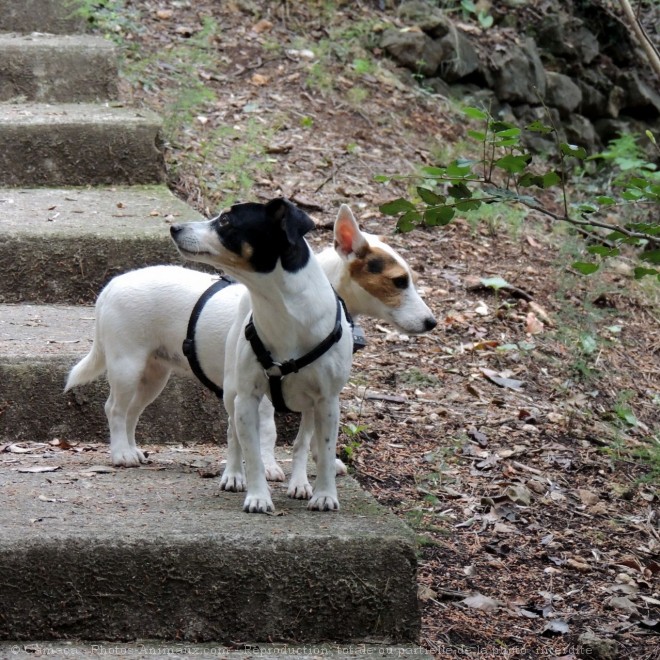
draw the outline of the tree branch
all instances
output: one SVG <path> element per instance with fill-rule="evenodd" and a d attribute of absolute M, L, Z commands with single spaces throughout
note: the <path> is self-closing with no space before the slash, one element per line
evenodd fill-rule
<path fill-rule="evenodd" d="M 634 35 L 638 44 L 644 51 L 657 78 L 660 79 L 660 57 L 648 37 L 637 17 L 636 17 L 629 0 L 619 0 L 619 3 L 626 18 L 629 28 Z"/>

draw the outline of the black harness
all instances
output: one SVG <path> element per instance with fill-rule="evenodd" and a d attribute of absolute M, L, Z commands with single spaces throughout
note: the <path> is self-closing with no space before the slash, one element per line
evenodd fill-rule
<path fill-rule="evenodd" d="M 202 311 L 207 302 L 217 293 L 228 286 L 235 284 L 237 282 L 226 275 L 221 275 L 218 281 L 215 282 L 205 290 L 196 303 L 192 311 L 187 328 L 187 334 L 182 346 L 182 352 L 187 358 L 192 371 L 202 384 L 212 391 L 221 399 L 223 398 L 223 389 L 208 378 L 202 368 L 198 358 L 195 341 L 195 334 L 196 326 Z"/>
<path fill-rule="evenodd" d="M 291 412 L 284 402 L 282 391 L 282 378 L 292 373 L 296 373 L 302 368 L 310 364 L 320 357 L 336 343 L 341 339 L 343 332 L 341 323 L 342 319 L 342 303 L 340 298 L 336 295 L 336 316 L 334 328 L 329 335 L 314 348 L 300 358 L 288 360 L 282 363 L 276 362 L 259 337 L 253 322 L 252 315 L 245 329 L 245 335 L 265 373 L 268 378 L 273 406 L 277 412 Z"/>
<path fill-rule="evenodd" d="M 291 412 L 284 402 L 282 391 L 282 377 L 292 373 L 296 373 L 302 368 L 310 364 L 320 357 L 342 337 L 341 316 L 342 308 L 352 330 L 354 353 L 366 346 L 366 339 L 360 326 L 354 324 L 343 300 L 336 294 L 337 305 L 335 325 L 330 334 L 317 346 L 302 357 L 281 363 L 275 362 L 258 335 L 251 316 L 245 330 L 245 335 L 268 378 L 273 406 L 277 412 Z M 187 335 L 182 345 L 182 351 L 188 360 L 192 371 L 202 384 L 212 391 L 221 399 L 223 398 L 223 389 L 208 378 L 204 372 L 198 359 L 195 341 L 196 326 L 204 306 L 215 294 L 226 287 L 236 283 L 232 278 L 222 275 L 220 279 L 207 288 L 197 301 L 192 311 L 187 328 Z"/>

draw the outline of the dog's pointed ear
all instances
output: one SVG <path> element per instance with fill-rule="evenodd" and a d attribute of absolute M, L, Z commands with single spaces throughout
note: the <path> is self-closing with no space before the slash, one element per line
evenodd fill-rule
<path fill-rule="evenodd" d="M 351 210 L 346 204 L 342 204 L 339 210 L 338 214 L 334 227 L 334 242 L 336 251 L 345 259 L 352 255 L 360 258 L 364 257 L 368 249 L 368 242 L 361 232 L 353 214 Z"/>
<path fill-rule="evenodd" d="M 309 231 L 316 227 L 314 221 L 305 213 L 285 198 L 278 198 L 270 201 L 266 205 L 266 210 L 268 214 L 275 222 L 279 223 L 282 229 L 285 233 L 290 244 L 294 244 Z"/>

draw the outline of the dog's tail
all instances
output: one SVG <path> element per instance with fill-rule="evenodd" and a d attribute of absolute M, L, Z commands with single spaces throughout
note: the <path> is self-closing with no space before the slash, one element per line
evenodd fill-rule
<path fill-rule="evenodd" d="M 64 390 L 65 392 L 76 386 L 85 384 L 93 381 L 103 374 L 106 369 L 105 355 L 101 347 L 101 343 L 98 336 L 97 336 L 89 353 L 71 369 Z"/>

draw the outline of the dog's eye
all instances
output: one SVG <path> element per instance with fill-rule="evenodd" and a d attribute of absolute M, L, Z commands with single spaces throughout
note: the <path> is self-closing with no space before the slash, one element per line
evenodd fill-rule
<path fill-rule="evenodd" d="M 397 289 L 403 289 L 407 288 L 409 283 L 409 279 L 407 275 L 401 275 L 403 276 L 398 276 L 392 279 L 392 282 Z"/>

